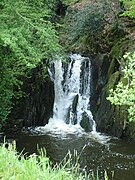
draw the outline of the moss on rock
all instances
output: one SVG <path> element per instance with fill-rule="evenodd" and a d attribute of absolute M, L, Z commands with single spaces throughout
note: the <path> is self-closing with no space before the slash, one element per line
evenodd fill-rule
<path fill-rule="evenodd" d="M 125 133 L 125 136 L 131 139 L 131 140 L 135 140 L 135 121 L 131 121 L 133 122 L 129 122 L 127 125 Z"/>
<path fill-rule="evenodd" d="M 109 94 L 109 92 L 110 90 L 115 88 L 115 86 L 118 82 L 120 76 L 120 72 L 118 71 L 114 73 L 112 74 L 111 74 L 106 87 L 107 97 Z"/>

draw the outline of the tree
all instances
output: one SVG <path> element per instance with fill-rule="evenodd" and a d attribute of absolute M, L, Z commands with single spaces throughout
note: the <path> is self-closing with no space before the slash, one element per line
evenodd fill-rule
<path fill-rule="evenodd" d="M 53 12 L 51 11 L 53 4 L 55 0 L 51 0 L 48 8 L 47 0 L 3 0 L 0 4 L 0 11 L 1 9 L 0 19 L 0 70 L 0 123 L 4 122 L 10 112 L 12 105 L 12 98 L 16 96 L 16 98 L 20 96 L 21 88 L 22 83 L 21 78 L 25 76 L 33 68 L 34 68 L 45 59 L 52 59 L 58 52 L 59 54 L 61 50 L 57 33 L 55 29 L 55 25 L 51 21 Z"/>

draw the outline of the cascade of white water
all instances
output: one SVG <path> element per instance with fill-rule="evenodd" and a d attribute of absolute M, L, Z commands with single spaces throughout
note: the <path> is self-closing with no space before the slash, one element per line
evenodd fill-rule
<path fill-rule="evenodd" d="M 84 114 L 85 114 L 92 127 L 91 130 L 95 132 L 96 130 L 95 122 L 94 122 L 91 111 L 90 110 L 90 93 L 91 71 L 91 63 L 89 58 L 82 57 L 82 56 L 77 54 L 73 54 L 71 55 L 70 56 L 70 63 L 69 63 L 66 71 L 64 73 L 63 63 L 59 60 L 54 61 L 54 74 L 54 81 L 55 95 L 55 99 L 53 112 L 53 116 L 54 117 L 49 120 L 49 124 L 44 127 L 48 127 L 48 129 L 53 127 L 59 129 L 63 129 L 66 127 L 76 127 L 74 126 L 81 128 L 80 123 L 83 118 Z M 72 105 L 75 100 L 76 98 L 76 105 Z"/>
<path fill-rule="evenodd" d="M 54 110 L 54 114 L 53 118 L 54 120 L 66 122 L 66 119 L 68 119 L 68 124 L 80 124 L 84 111 L 93 123 L 93 127 L 92 130 L 95 131 L 95 124 L 93 120 L 92 114 L 90 110 L 90 101 L 89 103 L 90 97 L 90 91 L 91 71 L 91 63 L 89 59 L 77 54 L 74 54 L 70 56 L 71 60 L 71 61 L 68 67 L 66 75 L 65 80 L 63 78 L 63 74 L 64 74 L 61 61 L 56 61 L 54 62 L 55 72 L 55 77 L 54 81 L 55 87 L 55 97 Z M 73 101 L 76 95 L 77 96 L 79 97 L 76 109 L 76 114 L 73 112 L 72 107 Z M 81 72 L 82 74 L 82 80 L 81 77 Z M 62 84 L 63 80 L 64 82 L 62 86 Z"/>
<path fill-rule="evenodd" d="M 63 77 L 63 71 L 62 64 L 61 60 L 57 60 L 54 62 L 55 72 L 55 78 L 54 82 L 55 96 L 54 106 L 53 113 L 53 119 L 57 119 L 61 120 L 65 117 L 63 117 L 64 105 L 64 100 L 63 102 L 64 94 L 62 85 Z"/>

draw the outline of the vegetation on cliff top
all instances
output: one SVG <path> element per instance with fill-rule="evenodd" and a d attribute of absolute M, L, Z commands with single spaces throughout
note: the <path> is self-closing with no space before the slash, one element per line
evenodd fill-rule
<path fill-rule="evenodd" d="M 100 48 L 100 43 L 98 42 L 101 42 L 102 36 L 106 22 L 106 17 L 111 10 L 111 6 L 109 5 L 108 1 L 99 0 L 98 2 L 96 1 L 80 1 L 77 3 L 73 5 L 68 9 L 69 13 L 67 13 L 67 15 L 65 19 L 65 30 L 64 35 L 62 38 L 64 39 L 68 49 L 77 51 L 79 48 L 83 53 L 84 49 L 88 49 L 89 52 L 94 52 L 96 48 L 97 52 L 98 50 L 98 45 Z M 96 47 L 94 46 L 97 45 Z"/>

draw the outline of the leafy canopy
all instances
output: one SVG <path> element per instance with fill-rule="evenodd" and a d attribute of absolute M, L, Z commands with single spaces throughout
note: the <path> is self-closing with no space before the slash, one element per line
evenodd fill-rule
<path fill-rule="evenodd" d="M 0 34 L 0 39 L 1 45 L 9 48 L 14 54 L 14 56 L 20 64 L 21 65 L 28 67 L 33 67 L 38 63 L 44 58 L 47 58 L 54 55 L 57 51 L 59 46 L 58 45 L 58 39 L 53 24 L 48 20 L 52 17 L 50 17 L 50 12 L 46 5 L 44 4 L 44 0 L 35 1 L 27 0 L 23 0 L 25 1 L 19 0 L 20 1 L 14 0 L 10 1 L 8 0 L 4 0 L 0 5 L 1 9 L 1 13 L 0 17 L 1 21 Z"/>
<path fill-rule="evenodd" d="M 60 52 L 61 50 L 57 33 L 55 29 L 55 24 L 52 23 L 53 15 L 52 11 L 54 4 L 55 0 L 48 1 L 48 0 L 4 0 L 0 2 L 0 25 L 1 23 L 0 30 L 0 122 L 5 120 L 10 111 L 12 104 L 12 98 L 20 96 L 20 87 L 23 82 L 19 79 L 26 75 L 32 68 L 34 68 L 45 59 L 49 59 L 53 58 L 56 54 Z"/>

